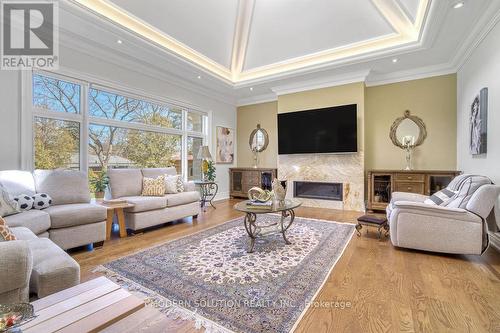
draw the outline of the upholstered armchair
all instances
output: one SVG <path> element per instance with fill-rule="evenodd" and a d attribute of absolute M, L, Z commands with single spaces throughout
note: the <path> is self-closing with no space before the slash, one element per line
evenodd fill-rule
<path fill-rule="evenodd" d="M 396 246 L 436 252 L 466 254 L 481 254 L 488 244 L 488 237 L 485 220 L 491 212 L 500 194 L 500 186 L 493 185 L 486 177 L 466 175 L 460 175 L 447 187 L 457 194 L 444 205 L 428 204 L 429 197 L 411 193 L 395 192 L 387 209 L 387 214 L 390 226 L 390 234 L 392 243 Z"/>

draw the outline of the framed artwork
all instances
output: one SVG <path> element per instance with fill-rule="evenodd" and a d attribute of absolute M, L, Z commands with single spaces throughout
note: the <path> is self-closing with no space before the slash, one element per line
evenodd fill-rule
<path fill-rule="evenodd" d="M 220 126 L 216 126 L 216 163 L 221 164 L 232 164 L 234 161 L 234 130 L 230 128 Z"/>
<path fill-rule="evenodd" d="M 471 106 L 470 127 L 470 153 L 473 155 L 479 155 L 487 153 L 487 130 L 488 108 L 488 88 L 483 88 L 479 93 L 474 99 Z"/>

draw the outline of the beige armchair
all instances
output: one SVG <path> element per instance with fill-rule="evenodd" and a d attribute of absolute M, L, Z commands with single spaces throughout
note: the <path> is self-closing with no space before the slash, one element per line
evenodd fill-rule
<path fill-rule="evenodd" d="M 453 202 L 447 206 L 430 205 L 423 202 L 429 197 L 417 194 L 398 192 L 394 193 L 390 204 L 387 209 L 387 214 L 390 226 L 390 236 L 394 246 L 437 252 L 468 254 L 481 254 L 488 244 L 488 237 L 485 220 L 491 212 L 500 193 L 500 187 L 491 184 L 479 185 L 473 192 L 469 182 L 463 191 L 468 191 L 461 197 L 458 203 Z"/>

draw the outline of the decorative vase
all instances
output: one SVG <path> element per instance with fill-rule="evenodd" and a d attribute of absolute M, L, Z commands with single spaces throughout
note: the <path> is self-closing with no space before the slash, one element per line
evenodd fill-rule
<path fill-rule="evenodd" d="M 98 199 L 103 199 L 105 195 L 105 192 L 101 191 L 97 192 L 95 192 L 95 198 Z"/>
<path fill-rule="evenodd" d="M 274 198 L 275 201 L 283 202 L 285 199 L 286 195 L 286 191 L 279 180 L 278 179 L 274 179 L 272 183 L 272 191 Z"/>

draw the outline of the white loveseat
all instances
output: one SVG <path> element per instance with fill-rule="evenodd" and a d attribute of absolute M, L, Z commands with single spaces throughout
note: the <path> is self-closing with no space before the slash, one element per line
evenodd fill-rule
<path fill-rule="evenodd" d="M 191 182 L 184 182 L 184 192 L 173 194 L 167 194 L 161 197 L 147 196 L 141 196 L 143 177 L 154 178 L 163 175 L 176 175 L 176 169 L 172 167 L 167 168 L 124 169 L 108 169 L 109 185 L 109 192 L 108 197 L 115 199 L 122 199 L 134 204 L 134 207 L 125 210 L 125 218 L 126 228 L 134 231 L 165 223 L 190 216 L 196 217 L 200 213 L 199 192 L 195 190 L 195 185 Z"/>

